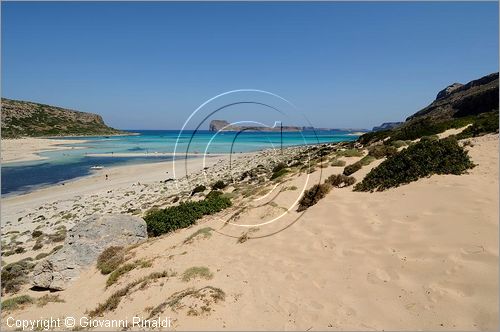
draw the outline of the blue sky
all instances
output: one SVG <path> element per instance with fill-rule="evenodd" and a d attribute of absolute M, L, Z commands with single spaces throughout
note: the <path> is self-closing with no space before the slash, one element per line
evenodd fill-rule
<path fill-rule="evenodd" d="M 371 127 L 387 121 L 399 121 L 430 103 L 440 89 L 454 82 L 467 82 L 498 70 L 498 3 L 240 3 L 77 3 L 46 3 L 2 2 L 2 97 L 29 100 L 101 114 L 107 123 L 118 128 L 139 129 L 179 129 L 190 113 L 206 100 L 225 91 L 244 88 L 261 89 L 275 93 L 293 102 L 316 127 Z"/>

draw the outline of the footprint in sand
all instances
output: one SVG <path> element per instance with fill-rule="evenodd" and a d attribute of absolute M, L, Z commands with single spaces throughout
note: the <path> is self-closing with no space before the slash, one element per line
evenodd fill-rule
<path fill-rule="evenodd" d="M 393 279 L 388 271 L 381 269 L 377 269 L 373 272 L 369 272 L 367 275 L 367 281 L 374 284 L 386 283 L 392 280 Z M 397 274 L 396 276 L 395 274 L 396 279 L 398 278 Z"/>

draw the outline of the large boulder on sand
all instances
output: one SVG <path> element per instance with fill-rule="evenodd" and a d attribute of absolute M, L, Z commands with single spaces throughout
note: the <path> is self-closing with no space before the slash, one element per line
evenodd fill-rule
<path fill-rule="evenodd" d="M 69 230 L 63 247 L 58 251 L 37 264 L 34 269 L 32 282 L 33 286 L 49 289 L 58 290 L 63 290 L 70 281 L 78 277 L 80 270 L 95 263 L 96 259 L 103 250 L 111 246 L 121 246 L 134 244 L 143 241 L 147 239 L 147 231 L 145 221 L 141 218 L 135 216 L 115 214 L 108 214 L 106 215 L 94 215 L 85 220 L 77 223 L 73 228 Z"/>

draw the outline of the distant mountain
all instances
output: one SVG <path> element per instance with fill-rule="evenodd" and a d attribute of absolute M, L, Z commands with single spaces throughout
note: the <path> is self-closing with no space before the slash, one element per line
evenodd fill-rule
<path fill-rule="evenodd" d="M 401 125 L 404 122 L 385 122 L 387 123 L 383 123 L 379 126 L 377 126 L 373 127 L 372 131 L 376 131 L 387 130 L 395 128 Z"/>
<path fill-rule="evenodd" d="M 1 138 L 8 138 L 30 136 L 53 136 L 104 135 L 123 134 L 124 132 L 107 126 L 100 115 L 56 107 L 32 102 L 15 100 L 1 98 Z"/>
<path fill-rule="evenodd" d="M 254 126 L 240 126 L 232 125 L 228 122 L 224 120 L 212 120 L 209 125 L 209 130 L 212 131 L 256 131 L 273 132 L 277 132 L 281 131 L 281 129 L 285 132 L 292 132 L 301 131 L 303 127 L 289 126 L 278 127 L 272 128 L 274 127 Z"/>
<path fill-rule="evenodd" d="M 431 118 L 437 120 L 444 120 L 471 115 L 475 115 L 494 110 L 498 110 L 499 104 L 499 73 L 493 73 L 463 85 L 459 83 L 454 83 L 439 92 L 435 100 L 428 106 L 412 115 L 406 119 L 407 122 L 413 120 L 421 118 Z"/>

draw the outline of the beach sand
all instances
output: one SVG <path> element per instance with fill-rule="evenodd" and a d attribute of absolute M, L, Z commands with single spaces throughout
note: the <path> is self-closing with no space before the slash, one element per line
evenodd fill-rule
<path fill-rule="evenodd" d="M 133 270 L 111 287 L 105 288 L 107 276 L 103 276 L 92 266 L 65 290 L 57 293 L 66 303 L 50 303 L 43 307 L 30 306 L 15 312 L 15 319 L 73 316 L 79 319 L 128 283 L 155 271 L 174 270 L 179 276 L 160 280 L 132 292 L 122 299 L 117 308 L 97 319 L 123 319 L 137 315 L 148 318 L 152 308 L 171 298 L 176 292 L 210 286 L 222 289 L 225 300 L 202 302 L 195 295 L 181 298 L 178 307 L 167 307 L 159 316 L 173 318 L 173 329 L 182 330 L 430 330 L 498 330 L 498 218 L 499 185 L 498 134 L 471 139 L 467 149 L 476 166 L 463 176 L 436 175 L 384 192 L 367 193 L 353 192 L 351 187 L 332 190 L 324 199 L 301 214 L 294 208 L 287 212 L 305 184 L 307 188 L 330 175 L 341 172 L 343 167 L 322 168 L 311 174 L 289 179 L 274 189 L 279 193 L 272 206 L 264 204 L 274 195 L 252 201 L 231 226 L 223 223 L 234 210 L 205 218 L 195 226 L 152 239 L 132 250 L 135 259 L 151 260 L 152 267 Z M 2 217 L 7 216 L 11 223 L 10 230 L 23 225 L 15 220 L 17 216 L 40 205 L 49 210 L 48 204 L 56 200 L 95 194 L 102 198 L 109 197 L 119 201 L 118 191 L 138 181 L 149 183 L 171 176 L 171 163 L 117 167 L 109 170 L 110 180 L 105 182 L 100 174 L 66 184 L 3 200 Z M 180 277 L 184 270 L 194 266 L 206 266 L 214 276 L 208 279 L 200 278 L 185 282 Z M 183 241 L 204 226 L 215 229 L 208 238 L 199 237 L 188 243 Z M 382 160 L 378 160 L 354 173 L 358 181 Z M 284 213 L 283 217 L 272 223 L 251 228 L 238 226 L 242 224 L 257 225 Z M 204 167 L 198 158 L 187 161 L 193 171 Z M 22 293 L 37 297 L 50 293 L 25 289 Z M 257 158 L 255 153 L 241 157 L 243 162 Z M 219 158 L 211 158 L 209 167 L 218 167 Z M 13 261 L 25 256 L 14 255 L 7 257 Z M 344 158 L 349 165 L 359 158 Z M 6 313 L 2 313 L 2 327 L 6 328 L 5 321 Z M 204 305 L 205 310 L 189 311 Z M 115 196 L 105 195 L 110 189 Z M 97 330 L 116 330 L 110 327 Z"/>
<path fill-rule="evenodd" d="M 78 147 L 73 147 L 61 146 L 67 144 L 85 143 L 85 140 L 50 139 L 42 138 L 21 138 L 17 139 L 1 139 L 1 162 L 3 163 L 27 161 L 40 160 L 47 159 L 37 154 L 46 151 L 76 149 Z"/>

